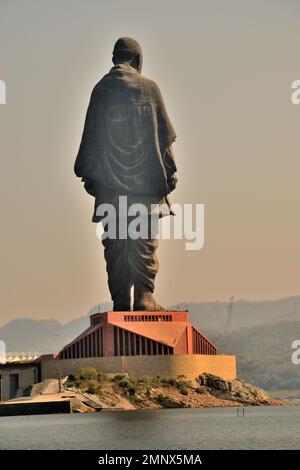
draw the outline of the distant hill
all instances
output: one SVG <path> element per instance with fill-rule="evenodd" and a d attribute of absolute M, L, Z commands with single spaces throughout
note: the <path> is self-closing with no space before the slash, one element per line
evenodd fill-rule
<path fill-rule="evenodd" d="M 6 350 L 9 352 L 30 352 L 40 354 L 58 352 L 65 344 L 69 342 L 87 328 L 90 322 L 89 318 L 90 314 L 97 312 L 101 307 L 101 311 L 105 311 L 111 308 L 111 303 L 97 305 L 90 310 L 87 315 L 75 319 L 65 324 L 63 324 L 56 320 L 51 319 L 47 320 L 36 320 L 28 318 L 22 318 L 13 320 L 0 328 L 0 339 L 6 342 Z"/>
<path fill-rule="evenodd" d="M 5 341 L 7 352 L 30 352 L 39 354 L 59 351 L 63 345 L 77 335 L 88 326 L 89 321 L 88 317 L 82 317 L 64 325 L 55 320 L 44 320 L 22 319 L 17 319 L 10 322 L 0 329 L 0 338 Z"/>
<path fill-rule="evenodd" d="M 291 345 L 293 341 L 300 338 L 300 321 L 286 321 L 277 323 L 270 325 L 262 325 L 240 329 L 227 335 L 218 335 L 212 338 L 215 343 L 219 348 L 220 352 L 237 355 L 238 369 L 238 375 L 249 382 L 268 390 L 293 389 L 300 389 L 300 365 L 294 365 L 291 361 L 292 350 Z"/>
<path fill-rule="evenodd" d="M 272 301 L 256 301 L 240 300 L 235 302 L 231 314 L 228 313 L 229 302 L 190 303 L 187 304 L 181 303 L 176 304 L 172 308 L 184 309 L 188 308 L 190 313 L 190 319 L 198 328 L 209 334 L 216 334 L 235 331 L 243 327 L 251 327 L 257 325 L 269 325 L 283 321 L 300 321 L 300 296 L 296 296 Z"/>

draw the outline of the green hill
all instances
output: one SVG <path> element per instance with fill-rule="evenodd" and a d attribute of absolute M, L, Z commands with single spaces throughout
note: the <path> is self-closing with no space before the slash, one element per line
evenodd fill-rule
<path fill-rule="evenodd" d="M 238 375 L 248 381 L 268 390 L 275 390 L 288 389 L 286 390 L 300 389 L 300 365 L 294 365 L 291 360 L 292 350 L 291 345 L 293 341 L 300 338 L 300 321 L 285 321 L 270 325 L 263 325 L 239 329 L 239 330 L 226 335 L 217 335 L 212 338 L 219 348 L 220 353 L 236 354 L 238 362 Z"/>

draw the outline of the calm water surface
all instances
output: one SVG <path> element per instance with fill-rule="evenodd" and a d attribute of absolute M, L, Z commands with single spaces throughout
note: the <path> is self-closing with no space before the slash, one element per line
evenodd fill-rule
<path fill-rule="evenodd" d="M 189 449 L 203 450 L 208 449 L 300 449 L 300 406 L 285 406 L 283 407 L 257 407 L 245 408 L 245 417 L 237 417 L 236 408 L 147 410 L 122 412 L 103 412 L 95 414 L 83 414 L 6 417 L 0 417 L 0 449 L 93 449 L 97 450 L 128 449 L 176 449 L 180 450 Z"/>

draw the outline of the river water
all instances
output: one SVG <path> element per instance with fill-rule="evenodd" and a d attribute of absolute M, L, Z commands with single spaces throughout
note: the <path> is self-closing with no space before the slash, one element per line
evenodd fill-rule
<path fill-rule="evenodd" d="M 245 418 L 241 412 L 238 418 L 236 408 L 144 410 L 103 412 L 92 414 L 50 415 L 10 417 L 0 417 L 0 449 L 83 449 L 110 450 L 139 449 L 143 450 L 160 449 L 196 450 L 217 449 L 300 449 L 300 406 L 284 406 L 280 407 L 245 407 Z"/>

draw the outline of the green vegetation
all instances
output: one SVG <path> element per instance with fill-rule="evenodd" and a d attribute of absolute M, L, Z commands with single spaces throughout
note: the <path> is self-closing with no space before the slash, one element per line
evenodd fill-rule
<path fill-rule="evenodd" d="M 100 385 L 98 381 L 92 379 L 87 381 L 87 390 L 86 390 L 88 393 L 101 395 L 101 383 Z"/>
<path fill-rule="evenodd" d="M 182 385 L 179 389 L 181 394 L 184 395 L 188 395 L 188 388 L 186 386 Z"/>
<path fill-rule="evenodd" d="M 158 394 L 158 396 L 156 398 L 157 402 L 162 405 L 164 405 L 167 400 L 168 402 L 168 397 L 166 397 L 166 396 L 162 394 Z"/>
<path fill-rule="evenodd" d="M 92 367 L 86 368 L 80 368 L 74 373 L 69 374 L 66 381 L 66 385 L 69 387 L 75 387 L 92 394 L 101 394 L 101 383 L 103 378 L 100 370 Z"/>
<path fill-rule="evenodd" d="M 120 380 L 119 382 L 117 382 L 120 387 L 124 388 L 128 388 L 128 387 L 130 383 L 128 379 L 124 379 Z"/>
<path fill-rule="evenodd" d="M 128 376 L 125 374 L 121 375 L 115 375 L 112 380 L 115 382 L 117 382 L 121 381 L 121 380 L 126 378 Z"/>
<path fill-rule="evenodd" d="M 162 394 L 158 394 L 155 400 L 160 405 L 165 408 L 172 408 L 176 407 L 176 405 L 173 400 L 172 400 L 167 396 Z"/>
<path fill-rule="evenodd" d="M 135 377 L 124 375 L 115 375 L 112 380 L 117 386 L 124 390 L 127 395 L 133 396 L 142 391 L 149 397 L 151 396 L 151 389 L 158 387 L 172 388 L 176 387 L 182 395 L 188 395 L 190 384 L 190 382 L 185 379 L 185 377 L 181 376 L 176 379 L 171 377 L 160 377 L 158 376 L 153 378 L 151 377 Z"/>
<path fill-rule="evenodd" d="M 160 407 L 169 408 L 204 406 L 224 406 L 223 394 L 226 400 L 239 400 L 245 403 L 254 404 L 268 404 L 268 397 L 262 393 L 263 398 L 259 395 L 254 396 L 256 389 L 239 381 L 235 385 L 236 389 L 232 396 L 228 394 L 229 386 L 226 382 L 226 390 L 220 386 L 225 384 L 220 378 L 206 374 L 202 376 L 203 384 L 198 386 L 183 376 L 173 377 L 136 377 L 123 374 L 116 375 L 112 378 L 103 374 L 95 368 L 87 368 L 78 370 L 68 376 L 66 384 L 76 388 L 80 391 L 100 396 L 100 402 L 102 406 L 114 407 L 126 409 L 151 408 L 156 408 Z M 83 395 L 83 403 L 85 407 L 92 407 L 99 402 L 96 397 Z M 82 398 L 82 394 L 77 395 Z"/>
<path fill-rule="evenodd" d="M 117 386 L 124 390 L 125 394 L 129 396 L 135 395 L 138 390 L 138 379 L 133 377 L 129 377 L 126 375 L 117 375 L 111 380 L 116 383 Z"/>
<path fill-rule="evenodd" d="M 180 390 L 181 394 L 186 395 L 188 394 L 188 389 L 190 386 L 190 381 L 186 380 L 185 376 L 180 375 L 176 378 L 178 379 L 167 377 L 163 377 L 159 378 L 159 384 L 164 386 L 171 387 L 176 387 Z"/>
<path fill-rule="evenodd" d="M 130 384 L 127 389 L 129 395 L 135 395 L 137 391 L 137 389 L 136 385 L 132 384 Z"/>
<path fill-rule="evenodd" d="M 300 365 L 294 365 L 291 360 L 292 351 L 291 344 L 296 339 L 300 339 L 300 321 L 287 321 L 269 325 L 264 325 L 247 328 L 242 328 L 230 334 L 217 336 L 213 339 L 223 354 L 237 354 L 238 376 L 244 379 L 248 382 L 259 386 L 267 390 L 293 390 L 300 389 Z"/>

